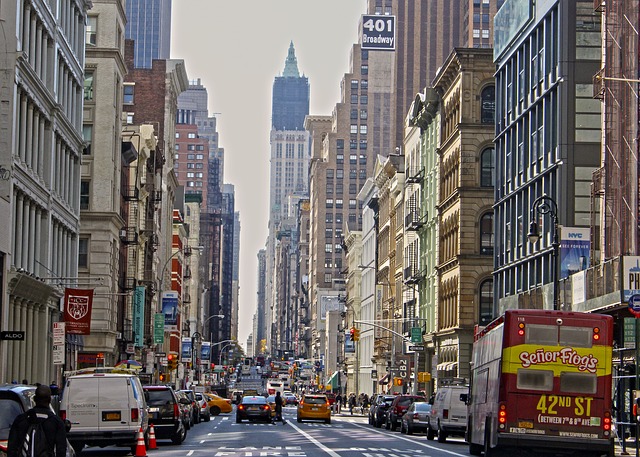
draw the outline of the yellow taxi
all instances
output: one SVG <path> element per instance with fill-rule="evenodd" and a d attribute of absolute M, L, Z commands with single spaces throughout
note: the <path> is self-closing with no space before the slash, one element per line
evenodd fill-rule
<path fill-rule="evenodd" d="M 271 417 L 274 418 L 275 418 L 276 412 L 276 406 L 275 399 L 275 395 L 269 395 L 267 398 L 267 403 L 270 405 L 271 409 Z"/>
<path fill-rule="evenodd" d="M 300 400 L 297 409 L 297 422 L 301 422 L 304 420 L 324 420 L 325 423 L 330 424 L 331 422 L 331 411 L 328 398 L 323 394 L 305 394 Z"/>
<path fill-rule="evenodd" d="M 226 399 L 215 394 L 211 393 L 204 393 L 210 412 L 212 416 L 216 416 L 221 413 L 228 413 L 232 412 L 232 404 L 230 399 Z"/>

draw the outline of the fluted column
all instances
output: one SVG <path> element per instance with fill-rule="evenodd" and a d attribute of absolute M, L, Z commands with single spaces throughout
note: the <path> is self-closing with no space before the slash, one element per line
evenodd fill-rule
<path fill-rule="evenodd" d="M 13 229 L 15 234 L 14 261 L 14 265 L 18 268 L 23 267 L 22 260 L 22 243 L 23 233 L 21 229 L 23 221 L 23 213 L 24 197 L 22 193 L 18 193 L 17 197 L 16 206 L 16 217 L 14 221 Z"/>
<path fill-rule="evenodd" d="M 19 145 L 18 154 L 21 161 L 24 163 L 26 155 L 26 144 L 27 124 L 28 102 L 26 93 L 20 91 L 20 112 L 19 133 Z"/>
<path fill-rule="evenodd" d="M 33 128 L 34 108 L 33 104 L 29 102 L 27 111 L 26 136 L 26 144 L 25 161 L 27 166 L 31 166 L 31 156 L 33 148 Z"/>
<path fill-rule="evenodd" d="M 35 229 L 35 247 L 36 247 L 34 255 L 35 265 L 35 269 L 34 271 L 37 276 L 43 277 L 48 275 L 44 268 L 41 264 L 44 263 L 41 255 L 42 251 L 46 249 L 46 247 L 42 245 L 42 229 L 43 217 L 44 217 L 42 209 L 38 207 L 36 212 Z"/>
<path fill-rule="evenodd" d="M 26 330 L 27 326 L 28 305 L 26 301 L 21 300 L 20 312 L 19 321 L 19 327 L 16 327 L 22 330 Z M 23 344 L 21 348 L 19 344 L 18 355 L 19 353 L 18 360 L 19 358 L 18 367 L 18 373 L 24 376 L 26 373 L 26 369 L 27 365 L 26 360 L 26 350 L 20 350 L 24 346 Z"/>
<path fill-rule="evenodd" d="M 29 271 L 33 273 L 35 270 L 35 261 L 36 243 L 35 245 L 36 234 L 35 230 L 36 224 L 36 203 L 32 201 L 30 206 L 29 223 L 28 229 L 29 233 L 29 255 L 28 259 L 29 263 Z"/>

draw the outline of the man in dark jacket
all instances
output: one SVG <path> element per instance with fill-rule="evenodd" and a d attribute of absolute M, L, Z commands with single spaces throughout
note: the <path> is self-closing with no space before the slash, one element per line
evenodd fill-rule
<path fill-rule="evenodd" d="M 55 457 L 65 457 L 67 448 L 65 423 L 57 416 L 53 412 L 50 407 L 51 397 L 51 391 L 49 386 L 41 385 L 36 388 L 34 397 L 35 407 L 17 416 L 12 425 L 9 435 L 7 453 L 7 457 L 21 457 L 26 435 L 30 425 L 36 422 L 42 422 L 42 428 L 45 435 L 50 456 Z"/>
<path fill-rule="evenodd" d="M 276 391 L 275 402 L 275 409 L 276 415 L 275 413 L 274 423 L 273 421 L 274 425 L 276 421 L 281 421 L 285 425 L 285 421 L 282 415 L 283 400 L 280 391 Z"/>

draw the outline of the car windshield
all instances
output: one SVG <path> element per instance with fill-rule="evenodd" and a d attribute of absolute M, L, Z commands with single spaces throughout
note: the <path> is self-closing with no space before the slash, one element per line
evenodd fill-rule
<path fill-rule="evenodd" d="M 266 404 L 266 400 L 265 397 L 243 397 L 242 403 L 245 404 Z"/>
<path fill-rule="evenodd" d="M 412 398 L 400 398 L 398 401 L 397 405 L 400 406 L 408 406 L 415 400 Z"/>
<path fill-rule="evenodd" d="M 418 402 L 414 403 L 414 409 L 419 412 L 423 412 L 427 413 L 431 411 L 431 406 L 429 403 L 423 402 Z"/>
<path fill-rule="evenodd" d="M 267 402 L 271 403 L 275 403 L 275 396 L 273 395 L 269 395 L 271 396 L 267 397 Z"/>
<path fill-rule="evenodd" d="M 393 402 L 394 398 L 392 397 L 390 398 L 386 398 L 384 399 L 384 403 L 387 405 L 391 405 Z"/>
<path fill-rule="evenodd" d="M 173 403 L 173 397 L 170 390 L 166 389 L 160 390 L 147 390 L 148 398 L 147 402 L 148 406 L 159 406 L 167 404 Z"/>
<path fill-rule="evenodd" d="M 304 403 L 313 404 L 323 404 L 327 402 L 327 401 L 326 397 L 318 396 L 305 396 L 304 399 Z"/>
<path fill-rule="evenodd" d="M 10 428 L 16 416 L 22 413 L 22 409 L 19 403 L 13 400 L 9 399 L 0 399 L 0 440 L 7 440 L 9 435 Z"/>

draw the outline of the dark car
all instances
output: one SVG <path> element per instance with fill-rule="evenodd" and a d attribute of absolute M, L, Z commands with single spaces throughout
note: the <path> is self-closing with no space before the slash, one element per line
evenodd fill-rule
<path fill-rule="evenodd" d="M 386 417 L 387 411 L 394 399 L 396 395 L 378 395 L 372 404 L 370 411 L 370 419 L 371 425 L 378 428 L 382 426 L 386 421 Z"/>
<path fill-rule="evenodd" d="M 4 384 L 0 386 L 0 457 L 6 457 L 8 439 L 11 426 L 18 415 L 34 407 L 35 405 L 34 398 L 36 386 L 26 385 Z M 75 457 L 76 454 L 72 446 L 67 441 L 67 457 Z M 70 424 L 66 421 L 68 431 Z"/>
<path fill-rule="evenodd" d="M 420 396 L 408 394 L 402 394 L 396 396 L 387 411 L 386 417 L 385 428 L 389 430 L 395 431 L 400 424 L 402 417 L 412 403 L 419 401 L 426 401 L 426 398 Z"/>
<path fill-rule="evenodd" d="M 184 393 L 189 399 L 192 403 L 192 423 L 198 424 L 201 420 L 200 415 L 200 410 L 197 399 L 196 400 L 195 392 L 191 390 L 181 390 L 180 392 Z"/>
<path fill-rule="evenodd" d="M 193 406 L 190 399 L 186 396 L 184 392 L 180 391 L 176 391 L 175 393 L 178 399 L 178 402 L 181 413 L 181 418 L 186 429 L 186 430 L 190 430 L 194 424 L 193 417 Z"/>
<path fill-rule="evenodd" d="M 290 392 L 284 392 L 283 394 L 283 398 L 287 406 L 288 405 L 292 405 L 297 406 L 298 404 L 298 399 L 294 393 Z"/>
<path fill-rule="evenodd" d="M 402 417 L 401 422 L 401 433 L 406 433 L 410 435 L 416 432 L 426 432 L 429 427 L 430 414 L 432 405 L 427 402 L 423 401 L 417 401 L 412 403 Z"/>
<path fill-rule="evenodd" d="M 267 422 L 271 422 L 271 407 L 264 396 L 244 396 L 241 401 L 236 410 L 236 423 L 241 423 L 245 418 L 251 422 L 258 420 Z"/>
<path fill-rule="evenodd" d="M 180 444 L 185 440 L 187 432 L 182 419 L 182 415 L 178 397 L 174 391 L 170 386 L 144 386 L 143 388 L 147 397 L 147 402 L 149 413 L 149 422 L 153 424 L 154 428 L 154 433 L 157 439 L 170 439 L 175 444 Z"/>

